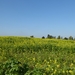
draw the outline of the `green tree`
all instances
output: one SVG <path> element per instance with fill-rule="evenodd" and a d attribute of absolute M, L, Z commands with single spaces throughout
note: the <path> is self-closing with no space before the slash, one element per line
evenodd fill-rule
<path fill-rule="evenodd" d="M 42 35 L 42 39 L 45 39 L 44 35 L 43 37 Z"/>
<path fill-rule="evenodd" d="M 69 36 L 69 40 L 73 40 L 73 37 L 71 36 Z"/>
<path fill-rule="evenodd" d="M 60 34 L 57 38 L 57 39 L 61 39 Z"/>
<path fill-rule="evenodd" d="M 68 38 L 66 37 L 64 37 L 64 40 L 68 40 Z"/>
<path fill-rule="evenodd" d="M 33 34 L 32 36 L 29 37 L 34 38 Z"/>
<path fill-rule="evenodd" d="M 47 37 L 48 38 L 52 39 L 53 37 L 53 36 L 48 34 Z"/>

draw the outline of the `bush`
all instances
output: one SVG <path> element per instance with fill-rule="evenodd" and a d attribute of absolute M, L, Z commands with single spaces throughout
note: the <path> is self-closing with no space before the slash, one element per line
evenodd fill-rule
<path fill-rule="evenodd" d="M 27 64 L 23 64 L 23 67 L 22 64 L 20 62 L 14 59 L 9 59 L 9 60 L 0 65 L 0 75 L 24 75 L 28 70 L 29 69 Z"/>

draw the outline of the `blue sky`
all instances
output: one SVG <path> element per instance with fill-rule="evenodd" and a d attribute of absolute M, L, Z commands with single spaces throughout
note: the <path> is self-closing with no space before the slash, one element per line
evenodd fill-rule
<path fill-rule="evenodd" d="M 55 36 L 61 35 L 61 36 L 65 37 L 65 36 L 67 37 L 71 35 L 74 37 L 75 37 L 75 0 L 0 0 L 0 36 L 29 36 L 34 35 L 36 37 L 48 36 L 46 35 L 49 34 Z"/>

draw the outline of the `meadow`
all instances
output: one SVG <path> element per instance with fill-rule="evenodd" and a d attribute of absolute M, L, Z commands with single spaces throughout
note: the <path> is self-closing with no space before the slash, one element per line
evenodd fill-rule
<path fill-rule="evenodd" d="M 58 39 L 60 40 L 56 39 L 47 39 L 37 38 L 23 37 L 19 37 L 15 36 L 17 37 L 12 36 L 10 37 L 6 36 L 2 37 L 1 35 L 0 40 L 0 75 L 75 75 L 75 41 L 73 40 L 66 40 Z"/>

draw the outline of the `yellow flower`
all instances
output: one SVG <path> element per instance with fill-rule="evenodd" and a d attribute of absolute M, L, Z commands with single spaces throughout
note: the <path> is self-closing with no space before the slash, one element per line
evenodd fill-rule
<path fill-rule="evenodd" d="M 73 65 L 73 63 L 71 63 L 70 66 L 71 68 Z"/>
<path fill-rule="evenodd" d="M 64 69 L 62 72 L 65 73 Z"/>
<path fill-rule="evenodd" d="M 35 58 L 33 58 L 33 61 L 35 61 Z"/>
<path fill-rule="evenodd" d="M 54 75 L 52 72 L 50 75 Z"/>
<path fill-rule="evenodd" d="M 44 72 L 43 75 L 46 75 Z"/>
<path fill-rule="evenodd" d="M 46 68 L 46 71 L 49 72 L 51 70 L 48 68 Z"/>
<path fill-rule="evenodd" d="M 50 67 L 50 65 L 47 66 Z"/>
<path fill-rule="evenodd" d="M 44 62 L 47 62 L 45 59 Z"/>
<path fill-rule="evenodd" d="M 68 71 L 71 73 L 74 71 L 70 70 Z"/>
<path fill-rule="evenodd" d="M 69 70 L 69 73 L 73 74 L 73 71 L 71 70 Z"/>
<path fill-rule="evenodd" d="M 51 59 L 50 62 L 52 61 Z"/>
<path fill-rule="evenodd" d="M 56 63 L 58 61 L 56 60 L 53 62 Z"/>
<path fill-rule="evenodd" d="M 65 72 L 68 73 L 68 70 Z"/>
<path fill-rule="evenodd" d="M 75 64 L 75 59 L 74 62 Z"/>
<path fill-rule="evenodd" d="M 57 65 L 57 68 L 61 67 L 59 66 L 61 65 Z"/>
<path fill-rule="evenodd" d="M 50 63 L 48 62 L 47 62 L 48 64 Z"/>
<path fill-rule="evenodd" d="M 53 72 L 53 67 L 52 70 Z"/>
<path fill-rule="evenodd" d="M 55 74 L 57 70 L 55 68 L 54 74 Z"/>

